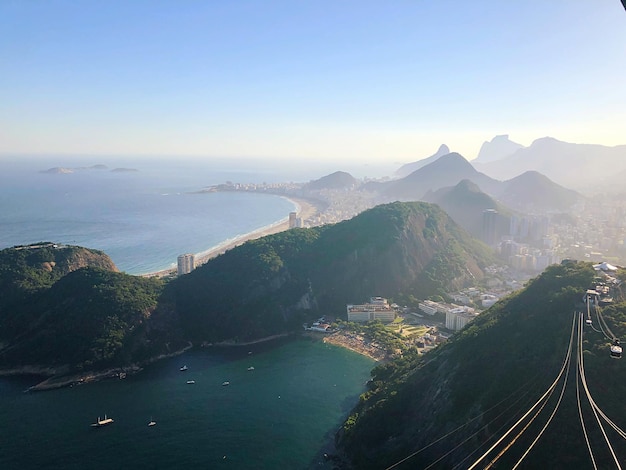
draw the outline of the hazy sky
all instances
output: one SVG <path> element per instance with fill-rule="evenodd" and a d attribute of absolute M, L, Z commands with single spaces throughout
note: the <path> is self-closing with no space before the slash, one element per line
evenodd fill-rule
<path fill-rule="evenodd" d="M 504 133 L 525 146 L 546 135 L 575 143 L 626 144 L 626 14 L 619 0 L 448 1 L 444 0 L 373 1 L 276 1 L 0 0 L 0 153 L 140 154 L 287 157 L 306 159 L 408 162 L 430 156 L 442 142 L 472 160 L 483 141 Z"/>

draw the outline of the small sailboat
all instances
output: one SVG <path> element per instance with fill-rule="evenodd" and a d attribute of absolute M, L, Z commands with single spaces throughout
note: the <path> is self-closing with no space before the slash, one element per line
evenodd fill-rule
<path fill-rule="evenodd" d="M 188 369 L 187 365 L 185 365 L 181 367 L 180 370 L 181 371 L 187 371 Z"/>
<path fill-rule="evenodd" d="M 105 413 L 104 418 L 105 419 L 100 419 L 100 417 L 98 417 L 96 422 L 91 424 L 92 427 L 100 427 L 108 425 L 113 423 L 115 421 L 111 418 L 107 418 L 106 414 Z"/>

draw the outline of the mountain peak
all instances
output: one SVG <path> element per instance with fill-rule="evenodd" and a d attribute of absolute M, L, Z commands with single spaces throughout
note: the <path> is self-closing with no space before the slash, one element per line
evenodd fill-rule
<path fill-rule="evenodd" d="M 442 156 L 450 153 L 450 149 L 449 148 L 446 144 L 441 144 L 437 152 L 432 156 Z"/>
<path fill-rule="evenodd" d="M 494 137 L 490 142 L 485 141 L 482 145 L 478 155 L 475 161 L 482 163 L 490 162 L 500 160 L 507 157 L 523 147 L 523 146 L 510 140 L 508 134 L 502 134 Z"/>
<path fill-rule="evenodd" d="M 462 166 L 466 168 L 471 168 L 474 172 L 475 170 L 469 161 L 464 157 L 460 154 L 456 152 L 452 152 L 442 156 L 433 162 L 428 165 L 428 166 L 433 168 L 442 166 L 453 165 L 458 166 Z"/>
<path fill-rule="evenodd" d="M 399 168 L 396 172 L 396 176 L 400 177 L 404 177 L 421 168 L 435 161 L 441 157 L 450 153 L 450 150 L 448 146 L 444 144 L 441 144 L 436 153 L 426 158 L 410 163 L 406 164 Z"/>
<path fill-rule="evenodd" d="M 358 186 L 358 181 L 350 174 L 343 171 L 336 171 L 317 180 L 311 181 L 306 185 L 307 189 L 313 190 L 330 189 L 349 189 Z"/>

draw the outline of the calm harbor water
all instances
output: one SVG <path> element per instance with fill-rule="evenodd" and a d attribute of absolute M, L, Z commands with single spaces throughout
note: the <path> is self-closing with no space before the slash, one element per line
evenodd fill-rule
<path fill-rule="evenodd" d="M 45 392 L 27 393 L 22 392 L 35 382 L 35 378 L 0 378 L 0 469 L 109 469 L 113 468 L 166 469 L 189 467 L 219 469 L 307 469 L 321 466 L 319 452 L 332 436 L 365 388 L 364 384 L 374 363 L 366 357 L 319 341 L 303 338 L 249 346 L 244 348 L 196 350 L 152 365 L 140 373 L 122 380 L 113 380 Z M 112 425 L 94 429 L 89 425 L 105 414 L 115 420 Z M 149 419 L 154 419 L 158 425 L 148 428 Z M 184 365 L 188 366 L 186 373 L 178 370 Z M 223 381 L 230 381 L 230 386 L 222 386 Z"/>

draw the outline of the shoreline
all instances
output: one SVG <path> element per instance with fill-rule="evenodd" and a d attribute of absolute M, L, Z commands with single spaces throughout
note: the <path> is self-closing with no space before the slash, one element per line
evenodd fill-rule
<path fill-rule="evenodd" d="M 257 229 L 245 234 L 228 239 L 209 249 L 195 254 L 196 260 L 196 268 L 231 249 L 243 244 L 248 241 L 260 238 L 285 231 L 289 229 L 289 219 L 286 217 L 269 225 Z M 314 200 L 298 198 L 289 196 L 280 196 L 290 201 L 295 205 L 298 216 L 303 219 L 307 219 L 322 211 L 322 203 Z M 138 274 L 141 277 L 163 277 L 177 273 L 177 268 L 173 267 L 153 272 Z"/>
<path fill-rule="evenodd" d="M 57 368 L 32 365 L 4 369 L 0 369 L 0 376 L 24 376 L 29 375 L 38 376 L 42 378 L 39 382 L 24 391 L 29 392 L 37 392 L 82 385 L 109 379 L 123 379 L 128 375 L 133 375 L 142 371 L 144 367 L 166 358 L 176 357 L 197 346 L 190 343 L 183 348 L 170 353 L 160 354 L 139 363 L 135 363 L 124 366 L 95 371 L 89 371 L 78 373 L 68 373 L 67 366 Z M 232 340 L 227 340 L 217 343 L 200 345 L 201 348 L 219 347 L 232 348 L 248 346 L 270 342 L 274 340 L 291 336 L 293 332 L 287 332 L 264 337 L 249 341 L 239 342 Z"/>
<path fill-rule="evenodd" d="M 88 383 L 109 379 L 124 379 L 128 374 L 133 375 L 142 371 L 144 366 L 148 365 L 163 359 L 180 355 L 191 349 L 193 345 L 189 344 L 181 349 L 171 353 L 163 354 L 150 358 L 140 363 L 136 363 L 121 367 L 116 367 L 98 371 L 91 371 L 67 374 L 65 368 L 56 369 L 48 367 L 30 366 L 25 366 L 18 368 L 0 370 L 0 376 L 16 376 L 33 375 L 47 378 L 30 387 L 24 391 L 31 392 L 44 391 L 87 384 Z"/>
<path fill-rule="evenodd" d="M 336 332 L 322 337 L 322 341 L 327 344 L 330 344 L 344 348 L 369 358 L 377 362 L 385 362 L 389 360 L 389 357 L 387 351 L 375 348 L 370 345 L 366 345 L 363 341 L 356 340 L 342 332 Z"/>
<path fill-rule="evenodd" d="M 239 342 L 231 340 L 227 340 L 217 343 L 207 344 L 206 347 L 233 347 L 248 346 L 272 341 L 276 339 L 288 337 L 293 334 L 288 332 L 289 333 L 281 333 L 249 341 Z M 204 343 L 202 346 L 205 347 Z"/>

